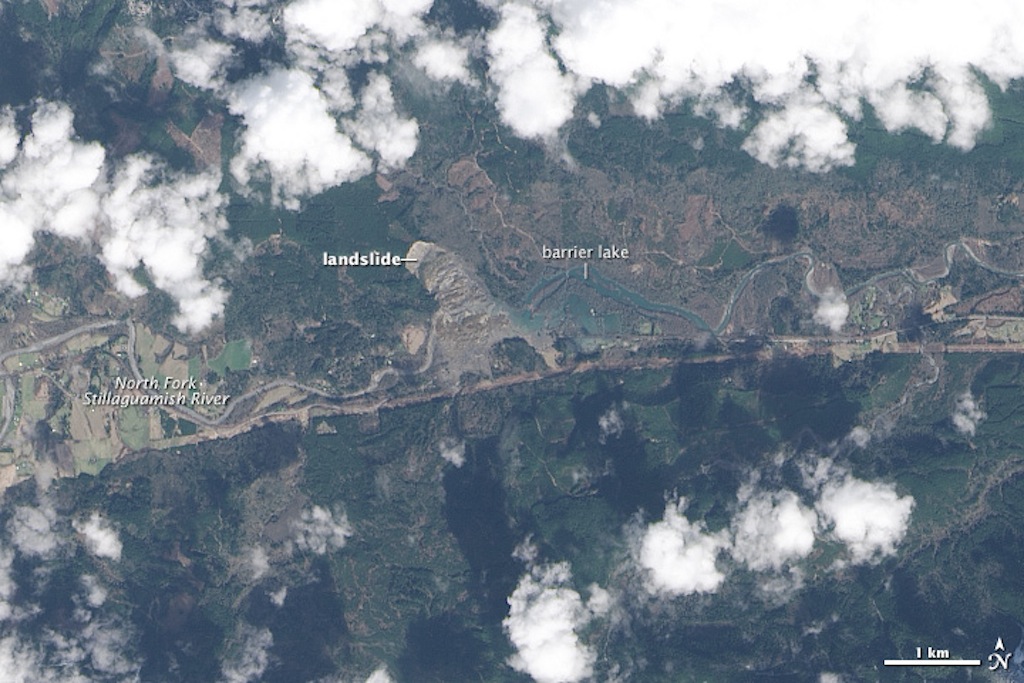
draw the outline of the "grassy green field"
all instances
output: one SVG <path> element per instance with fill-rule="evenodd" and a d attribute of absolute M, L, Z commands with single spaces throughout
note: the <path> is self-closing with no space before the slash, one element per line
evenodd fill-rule
<path fill-rule="evenodd" d="M 243 339 L 228 342 L 217 357 L 208 361 L 207 366 L 222 376 L 228 371 L 234 371 L 245 370 L 249 368 L 252 360 L 252 354 L 249 342 Z"/>

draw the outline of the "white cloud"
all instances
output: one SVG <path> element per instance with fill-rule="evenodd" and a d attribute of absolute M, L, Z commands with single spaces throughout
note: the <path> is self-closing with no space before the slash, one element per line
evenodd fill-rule
<path fill-rule="evenodd" d="M 213 22 L 226 36 L 261 42 L 269 33 L 255 27 L 268 24 L 272 13 L 285 37 L 288 66 L 277 64 L 238 83 L 225 83 L 225 67 L 232 58 L 232 47 L 208 36 L 208 25 L 202 21 L 185 31 L 171 55 L 178 77 L 197 86 L 212 89 L 226 99 L 229 111 L 243 120 L 239 147 L 229 167 L 241 193 L 250 193 L 253 181 L 269 181 L 271 203 L 296 211 L 303 199 L 371 173 L 376 159 L 386 169 L 401 167 L 415 152 L 418 142 L 418 122 L 399 115 L 390 79 L 380 71 L 373 71 L 359 93 L 353 93 L 347 70 L 354 67 L 384 64 L 415 40 L 420 66 L 439 78 L 466 78 L 466 49 L 424 24 L 423 18 L 432 5 L 432 0 L 295 0 L 274 11 L 261 0 L 221 0 Z"/>
<path fill-rule="evenodd" d="M 625 426 L 620 410 L 621 405 L 613 404 L 598 418 L 598 424 L 599 432 L 598 439 L 600 444 L 606 444 L 609 438 L 616 439 L 623 433 Z"/>
<path fill-rule="evenodd" d="M 513 550 L 513 557 L 518 560 L 529 566 L 533 566 L 536 562 L 539 556 L 539 547 L 533 542 L 532 535 L 527 535 Z"/>
<path fill-rule="evenodd" d="M 813 318 L 816 323 L 826 326 L 834 333 L 839 333 L 846 322 L 850 310 L 845 293 L 830 286 L 820 297 Z"/>
<path fill-rule="evenodd" d="M 508 662 L 515 669 L 530 676 L 539 683 L 569 683 L 582 680 L 592 675 L 596 655 L 594 650 L 580 641 L 578 630 L 588 622 L 591 617 L 580 596 L 570 585 L 571 573 L 568 562 L 533 567 L 522 576 L 516 588 L 508 600 L 510 610 L 502 625 L 517 652 Z"/>
<path fill-rule="evenodd" d="M 966 391 L 958 397 L 951 418 L 956 431 L 967 436 L 974 436 L 978 425 L 987 417 L 969 391 Z"/>
<path fill-rule="evenodd" d="M 828 171 L 835 167 L 850 166 L 855 163 L 855 146 L 847 139 L 847 127 L 838 114 L 824 105 L 820 95 L 804 92 L 789 99 L 781 110 L 770 112 L 756 125 L 742 145 L 742 149 L 759 161 L 772 167 L 805 168 L 813 172 Z"/>
<path fill-rule="evenodd" d="M 272 23 L 269 15 L 266 11 L 267 0 L 220 0 L 220 6 L 214 11 L 214 21 L 221 32 L 226 36 L 240 39 L 254 43 L 260 43 L 272 33 Z"/>
<path fill-rule="evenodd" d="M 115 618 L 104 617 L 90 609 L 80 608 L 74 610 L 60 625 L 60 631 L 48 627 L 30 639 L 17 632 L 9 633 L 0 639 L 0 669 L 5 683 L 89 683 L 93 681 L 137 681 L 141 664 L 135 659 L 133 631 Z M 93 581 L 91 591 L 102 590 Z"/>
<path fill-rule="evenodd" d="M 4 672 L 5 680 L 9 683 L 47 683 L 58 680 L 51 672 L 47 672 L 41 654 L 15 636 L 0 637 L 0 671 Z M 78 683 L 87 683 L 86 679 L 69 671 L 60 673 L 62 680 Z"/>
<path fill-rule="evenodd" d="M 359 178 L 372 170 L 371 160 L 353 145 L 351 139 L 340 131 L 337 123 L 328 111 L 328 102 L 314 84 L 313 78 L 302 70 L 277 68 L 243 82 L 232 89 L 227 97 L 231 113 L 242 116 L 247 127 L 241 136 L 242 147 L 231 163 L 231 172 L 243 191 L 253 178 L 270 175 L 272 203 L 294 209 L 299 208 L 299 199 Z"/>
<path fill-rule="evenodd" d="M 14 112 L 10 107 L 5 107 L 0 110 L 0 169 L 8 164 L 16 158 L 20 141 L 20 136 L 15 125 Z"/>
<path fill-rule="evenodd" d="M 293 523 L 296 533 L 295 544 L 300 550 L 307 551 L 322 555 L 331 550 L 344 548 L 348 538 L 354 533 L 345 513 L 338 511 L 333 512 L 320 506 L 314 506 L 310 509 L 304 510 L 299 519 Z"/>
<path fill-rule="evenodd" d="M 174 323 L 186 331 L 199 331 L 221 313 L 227 294 L 202 276 L 202 261 L 209 239 L 226 231 L 219 175 L 212 173 L 189 176 L 171 173 L 149 157 L 130 157 L 122 163 L 111 184 L 102 146 L 75 140 L 72 111 L 61 103 L 37 103 L 31 122 L 31 132 L 25 136 L 16 155 L 0 176 L 0 251 L 0 284 L 22 284 L 32 275 L 24 263 L 38 232 L 44 231 L 96 245 L 120 292 L 133 297 L 146 292 L 131 273 L 140 264 L 148 271 L 155 285 L 176 300 L 180 311 Z M 12 131 L 4 114 L 0 111 L 0 155 L 9 156 L 8 139 Z"/>
<path fill-rule="evenodd" d="M 14 552 L 8 549 L 0 547 L 0 622 L 10 619 L 14 613 L 14 606 L 11 602 L 17 587 L 12 574 L 12 566 L 14 558 Z"/>
<path fill-rule="evenodd" d="M 171 172 L 153 159 L 145 156 L 128 157 L 115 176 L 110 191 L 102 202 L 108 228 L 101 239 L 101 259 L 113 277 L 117 289 L 127 296 L 139 296 L 146 290 L 133 276 L 134 269 L 143 265 L 156 286 L 170 295 L 177 303 L 179 311 L 173 322 L 178 328 L 188 332 L 199 332 L 222 313 L 228 295 L 219 285 L 206 279 L 203 274 L 203 261 L 209 241 L 225 232 L 228 226 L 224 215 L 225 197 L 219 193 L 220 174 L 214 171 L 190 175 Z"/>
<path fill-rule="evenodd" d="M 546 49 L 545 42 L 546 27 L 534 8 L 515 2 L 501 6 L 499 24 L 487 35 L 487 50 L 490 56 L 489 75 L 498 86 L 497 105 L 503 121 L 519 135 L 528 138 L 549 138 L 555 135 L 560 127 L 572 117 L 575 104 L 574 84 L 571 78 L 561 73 L 557 62 Z"/>
<path fill-rule="evenodd" d="M 796 494 L 791 491 L 769 492 L 754 492 L 750 486 L 741 487 L 740 500 L 742 507 L 732 521 L 733 539 L 732 556 L 753 570 L 769 570 L 780 571 L 786 564 L 807 556 L 813 548 L 818 521 L 815 511 L 801 504 Z"/>
<path fill-rule="evenodd" d="M 725 579 L 725 574 L 717 568 L 716 561 L 721 551 L 729 546 L 728 532 L 707 533 L 703 522 L 692 523 L 683 515 L 686 505 L 684 498 L 674 502 L 667 503 L 662 521 L 648 525 L 643 532 L 636 554 L 638 563 L 646 572 L 648 590 L 653 593 L 680 595 L 715 592 Z"/>
<path fill-rule="evenodd" d="M 586 605 L 588 611 L 596 617 L 605 616 L 609 614 L 615 605 L 615 599 L 608 590 L 595 583 L 591 583 L 587 588 L 589 595 Z"/>
<path fill-rule="evenodd" d="M 981 133 L 990 126 L 992 117 L 987 98 L 981 85 L 970 71 L 970 65 L 964 64 L 957 67 L 943 70 L 938 74 L 935 83 L 935 89 L 938 96 L 946 105 L 949 122 L 949 131 L 945 142 L 964 151 L 972 149 Z M 1017 78 L 1022 74 L 1018 71 Z"/>
<path fill-rule="evenodd" d="M 915 128 L 922 132 L 935 142 L 940 142 L 946 133 L 947 119 L 941 102 L 933 93 L 911 90 L 903 83 L 896 83 L 887 90 L 870 96 L 870 102 L 879 118 L 889 131 L 900 132 Z"/>
<path fill-rule="evenodd" d="M 94 186 L 101 177 L 105 155 L 102 147 L 94 143 L 74 142 L 73 115 L 67 105 L 56 103 L 41 103 L 32 116 L 32 131 L 22 142 L 20 155 L 3 179 L 4 194 L 14 199 L 6 206 L 14 213 L 21 213 L 20 218 L 33 224 L 35 230 L 45 229 L 61 236 L 80 238 L 87 236 L 94 226 L 98 207 L 98 199 Z"/>
<path fill-rule="evenodd" d="M 262 546 L 257 545 L 248 553 L 248 565 L 253 579 L 258 581 L 268 575 L 270 571 L 270 565 L 268 555 Z"/>
<path fill-rule="evenodd" d="M 286 599 L 288 591 L 287 586 L 282 586 L 281 588 L 269 594 L 269 596 L 271 603 L 278 607 L 282 607 Z"/>
<path fill-rule="evenodd" d="M 83 586 L 86 591 L 86 601 L 89 606 L 93 608 L 99 608 L 105 603 L 108 596 L 108 592 L 94 575 L 83 575 L 81 579 Z"/>
<path fill-rule="evenodd" d="M 847 439 L 859 448 L 866 448 L 872 437 L 871 432 L 866 428 L 862 426 L 858 426 L 853 428 L 847 436 Z"/>
<path fill-rule="evenodd" d="M 783 570 L 762 575 L 758 587 L 762 595 L 769 604 L 780 605 L 787 603 L 803 588 L 805 577 L 803 569 L 797 566 L 789 566 Z"/>
<path fill-rule="evenodd" d="M 456 81 L 468 84 L 473 81 L 467 66 L 468 58 L 468 51 L 466 47 L 446 39 L 431 39 L 423 42 L 417 46 L 413 59 L 414 65 L 425 72 L 431 79 L 439 81 Z"/>
<path fill-rule="evenodd" d="M 216 90 L 225 86 L 225 74 L 226 68 L 233 55 L 231 46 L 203 35 L 204 26 L 201 30 L 187 32 L 175 42 L 175 47 L 169 53 L 176 77 L 185 82 L 197 87 L 210 90 Z"/>
<path fill-rule="evenodd" d="M 0 111 L 0 158 L 6 167 L 0 179 L 0 254 L 0 284 L 21 284 L 31 275 L 23 263 L 34 243 L 36 232 L 45 231 L 72 238 L 83 239 L 89 236 L 97 224 L 99 198 L 96 186 L 101 182 L 105 156 L 103 148 L 93 143 L 81 143 L 73 140 L 73 114 L 67 106 L 59 103 L 39 103 L 31 119 L 32 130 L 18 143 L 11 109 Z"/>
<path fill-rule="evenodd" d="M 394 683 L 394 679 L 391 676 L 387 668 L 382 666 L 372 672 L 365 682 L 366 683 Z"/>
<path fill-rule="evenodd" d="M 83 522 L 75 521 L 73 525 L 75 530 L 82 536 L 88 550 L 95 556 L 120 561 L 122 550 L 122 544 L 117 533 L 106 519 L 100 516 L 99 512 L 94 512 L 89 519 Z"/>
<path fill-rule="evenodd" d="M 417 149 L 418 125 L 415 119 L 403 119 L 396 114 L 390 80 L 382 74 L 375 73 L 370 76 L 360 96 L 360 110 L 355 120 L 346 121 L 345 129 L 363 149 L 375 151 L 386 168 L 391 168 L 403 166 Z"/>
<path fill-rule="evenodd" d="M 11 541 L 18 550 L 26 555 L 47 559 L 55 556 L 57 550 L 62 543 L 62 539 L 54 527 L 56 520 L 56 513 L 50 505 L 45 504 L 38 508 L 27 506 L 18 506 L 8 524 L 8 531 L 11 537 Z"/>
<path fill-rule="evenodd" d="M 387 13 L 386 27 L 400 38 L 414 34 L 420 30 L 420 25 L 410 20 L 421 17 L 427 13 L 433 5 L 433 0 L 379 0 Z"/>
<path fill-rule="evenodd" d="M 845 557 L 834 564 L 835 569 L 851 564 L 873 564 L 894 553 L 906 534 L 915 502 L 912 496 L 899 496 L 893 484 L 860 480 L 830 458 L 812 457 L 799 464 L 805 490 L 815 502 L 805 504 L 798 493 L 790 490 L 759 490 L 760 473 L 754 472 L 737 493 L 737 506 L 728 529 L 710 534 L 702 521 L 690 522 L 685 515 L 686 503 L 683 499 L 668 502 L 662 520 L 648 525 L 627 527 L 634 562 L 641 570 L 649 594 L 673 596 L 717 592 L 728 576 L 718 565 L 719 556 L 727 552 L 737 563 L 756 573 L 760 596 L 772 604 L 783 605 L 804 587 L 807 570 L 805 560 L 811 557 L 818 539 L 839 541 L 846 549 Z M 596 614 L 604 598 L 600 593 L 594 593 Z M 787 460 L 780 455 L 773 460 L 778 468 Z"/>
<path fill-rule="evenodd" d="M 82 625 L 77 632 L 65 633 L 49 632 L 46 639 L 54 650 L 48 657 L 50 670 L 64 668 L 70 672 L 94 670 L 98 674 L 95 678 L 101 680 L 137 680 L 140 664 L 131 657 L 131 632 L 111 619 L 90 618 L 88 622 Z"/>
<path fill-rule="evenodd" d="M 438 449 L 442 458 L 457 468 L 461 467 L 465 464 L 466 442 L 445 438 L 438 443 Z"/>
<path fill-rule="evenodd" d="M 378 63 L 389 61 L 388 48 L 397 49 L 413 38 L 424 35 L 426 29 L 421 18 L 431 8 L 432 0 L 351 0 L 341 3 L 330 0 L 295 0 L 284 9 L 283 18 L 289 49 L 301 65 L 313 71 L 324 72 L 329 66 L 350 66 L 357 62 Z"/>
<path fill-rule="evenodd" d="M 816 494 L 815 508 L 823 529 L 830 537 L 844 543 L 854 564 L 873 563 L 888 555 L 895 553 L 896 547 L 906 534 L 915 502 L 912 496 L 899 496 L 894 485 L 886 482 L 866 481 L 854 477 L 847 468 L 826 457 L 817 457 L 800 465 L 804 486 Z"/>
<path fill-rule="evenodd" d="M 356 49 L 361 40 L 369 40 L 368 31 L 383 19 L 383 8 L 378 0 L 353 0 L 341 3 L 330 0 L 296 0 L 285 8 L 283 18 L 289 41 L 305 43 L 333 53 L 343 53 Z"/>
<path fill-rule="evenodd" d="M 775 165 L 798 166 L 817 171 L 851 163 L 854 149 L 847 135 L 846 121 L 862 119 L 867 102 L 891 132 L 914 129 L 961 149 L 970 149 L 992 118 L 977 72 L 1003 87 L 1024 73 L 1024 8 L 1012 0 L 991 0 L 981 6 L 950 2 L 925 6 L 913 0 L 872 0 L 840 6 L 815 1 L 716 0 L 699 4 L 659 0 L 534 0 L 531 7 L 520 0 L 490 3 L 499 7 L 503 20 L 489 38 L 511 25 L 510 14 L 522 17 L 515 64 L 543 64 L 537 83 L 537 115 L 500 99 L 526 90 L 504 80 L 516 69 L 494 67 L 502 50 L 492 49 L 491 78 L 500 90 L 499 107 L 507 123 L 523 137 L 550 136 L 567 120 L 576 100 L 571 88 L 551 84 L 573 80 L 582 84 L 605 83 L 629 98 L 639 114 L 650 118 L 685 100 L 698 112 L 733 128 L 748 120 L 753 130 L 743 147 L 760 160 Z M 748 110 L 732 101 L 732 90 L 740 86 L 757 106 Z M 535 7 L 541 11 L 540 25 L 551 19 L 550 45 L 545 28 L 536 28 Z M 544 113 L 544 125 L 524 125 Z M 569 73 L 559 75 L 555 57 Z M 546 103 L 540 93 L 558 94 Z"/>
<path fill-rule="evenodd" d="M 840 481 L 848 475 L 848 470 L 834 463 L 833 459 L 826 457 L 817 457 L 812 454 L 810 458 L 799 463 L 798 465 L 804 487 L 818 493 L 825 484 L 832 480 Z"/>
<path fill-rule="evenodd" d="M 893 484 L 863 481 L 848 474 L 823 485 L 816 507 L 819 514 L 829 528 L 832 535 L 846 546 L 854 564 L 873 563 L 888 555 L 894 554 L 897 546 L 906 533 L 915 500 L 910 496 L 899 496 Z"/>
<path fill-rule="evenodd" d="M 260 680 L 269 665 L 269 651 L 273 644 L 273 638 L 269 629 L 265 628 L 258 629 L 248 624 L 242 624 L 235 636 L 235 642 L 221 667 L 223 683 L 249 683 Z"/>

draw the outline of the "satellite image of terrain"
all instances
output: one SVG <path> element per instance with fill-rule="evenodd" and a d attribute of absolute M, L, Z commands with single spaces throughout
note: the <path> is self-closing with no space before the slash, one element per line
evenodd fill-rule
<path fill-rule="evenodd" d="M 426 683 L 1024 681 L 1024 4 L 1012 0 L 940 1 L 701 0 L 0 0 L 0 683 Z"/>

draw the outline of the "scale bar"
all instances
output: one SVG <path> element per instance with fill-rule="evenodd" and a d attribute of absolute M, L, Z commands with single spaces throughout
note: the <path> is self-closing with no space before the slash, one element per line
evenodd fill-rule
<path fill-rule="evenodd" d="M 919 659 L 887 659 L 882 662 L 886 666 L 981 666 L 982 663 L 980 659 L 927 659 L 923 660 Z"/>

